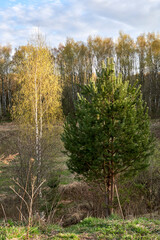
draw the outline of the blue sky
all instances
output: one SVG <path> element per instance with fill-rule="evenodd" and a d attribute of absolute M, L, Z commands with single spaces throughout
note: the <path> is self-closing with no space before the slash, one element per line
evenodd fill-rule
<path fill-rule="evenodd" d="M 72 37 L 76 40 L 86 41 L 89 35 L 95 36 L 99 35 L 103 37 L 110 37 L 117 38 L 120 30 L 131 35 L 134 38 L 142 33 L 152 32 L 159 33 L 160 31 L 160 0 L 0 0 L 0 44 L 5 45 L 10 43 L 13 47 L 26 44 L 33 34 L 39 29 L 40 32 L 45 35 L 48 43 L 51 47 L 58 46 L 59 42 L 64 43 L 67 37 Z"/>

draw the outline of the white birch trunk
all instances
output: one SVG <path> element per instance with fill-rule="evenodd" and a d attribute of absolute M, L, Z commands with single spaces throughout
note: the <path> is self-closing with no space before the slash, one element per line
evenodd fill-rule
<path fill-rule="evenodd" d="M 37 67 L 36 65 L 35 77 L 34 81 L 35 87 L 35 127 L 36 141 L 35 146 L 36 154 L 37 170 L 37 182 L 39 185 L 40 181 L 40 174 L 41 164 L 39 160 L 40 160 L 39 157 L 39 132 L 38 117 L 38 95 L 37 90 L 38 92 L 37 85 Z"/>
<path fill-rule="evenodd" d="M 43 132 L 42 133 L 43 127 L 43 115 L 42 117 L 43 113 L 42 106 L 42 102 L 41 87 L 41 80 L 40 83 L 40 98 L 39 96 L 40 100 L 39 98 L 40 104 L 40 114 L 39 125 L 40 123 L 39 130 L 39 166 L 41 170 L 42 160 L 42 148 L 41 144 L 42 140 L 42 136 Z M 41 193 L 41 189 L 40 187 L 40 191 Z"/>
<path fill-rule="evenodd" d="M 2 108 L 1 95 L 0 98 L 0 119 L 2 116 Z"/>
<path fill-rule="evenodd" d="M 3 115 L 6 115 L 6 98 L 4 84 L 4 76 L 2 76 L 2 111 Z"/>
<path fill-rule="evenodd" d="M 11 109 L 11 83 L 9 78 L 7 75 L 7 79 L 8 91 L 8 99 L 9 109 Z"/>

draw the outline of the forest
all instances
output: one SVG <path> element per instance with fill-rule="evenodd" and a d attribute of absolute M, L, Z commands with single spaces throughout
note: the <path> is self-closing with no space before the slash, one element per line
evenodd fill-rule
<path fill-rule="evenodd" d="M 58 47 L 48 47 L 44 37 L 38 33 L 26 45 L 13 49 L 10 45 L 0 46 L 0 239 L 116 239 L 159 239 L 160 229 L 160 148 L 160 109 L 160 35 L 153 33 L 142 34 L 133 40 L 130 35 L 120 32 L 118 39 L 95 37 L 89 36 L 87 42 L 77 41 L 68 37 L 64 45 L 60 43 Z"/>
<path fill-rule="evenodd" d="M 59 47 L 50 49 L 56 71 L 57 70 L 60 75 L 60 84 L 63 89 L 63 95 L 62 99 L 63 107 L 63 111 L 65 115 L 74 110 L 73 102 L 76 98 L 76 94 L 78 91 L 77 83 L 79 85 L 87 84 L 92 76 L 101 68 L 101 64 L 104 59 L 105 62 L 107 58 L 113 57 L 116 64 L 116 73 L 121 72 L 124 80 L 128 79 L 133 83 L 137 78 L 142 87 L 143 98 L 148 105 L 151 118 L 159 118 L 159 106 L 160 102 L 159 97 L 159 66 L 160 44 L 160 36 L 153 33 L 139 35 L 135 41 L 128 35 L 120 32 L 118 39 L 114 40 L 110 38 L 93 37 L 89 36 L 87 43 L 74 41 L 74 39 L 67 39 L 65 45 L 59 44 Z M 16 89 L 16 66 L 21 63 L 25 50 L 25 46 L 21 46 L 13 52 L 11 46 L 1 46 L 1 86 L 0 93 L 1 97 L 0 100 L 0 116 L 1 118 L 7 114 L 11 107 L 12 96 Z"/>

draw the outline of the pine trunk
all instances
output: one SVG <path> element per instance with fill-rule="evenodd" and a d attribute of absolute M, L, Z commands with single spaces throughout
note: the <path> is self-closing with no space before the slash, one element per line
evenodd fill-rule
<path fill-rule="evenodd" d="M 105 199 L 106 211 L 105 216 L 106 214 L 106 218 L 110 216 L 110 212 L 109 201 L 109 191 L 107 181 L 105 178 Z"/>
<path fill-rule="evenodd" d="M 111 188 L 110 199 L 111 213 L 112 214 L 113 214 L 114 208 L 113 208 L 114 194 L 114 183 L 115 185 L 114 181 L 114 177 L 112 173 L 111 180 Z"/>
<path fill-rule="evenodd" d="M 106 212 L 106 217 L 109 217 L 112 213 L 113 215 L 113 209 L 115 208 L 113 208 L 114 192 L 114 187 L 115 183 L 114 180 L 114 176 L 110 174 L 109 174 L 107 178 L 106 180 L 105 178 L 105 196 Z"/>

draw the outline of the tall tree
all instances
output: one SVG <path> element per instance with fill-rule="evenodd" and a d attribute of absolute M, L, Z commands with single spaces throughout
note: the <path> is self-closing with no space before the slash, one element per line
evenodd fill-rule
<path fill-rule="evenodd" d="M 150 112 L 150 113 L 154 118 L 157 114 L 157 109 L 158 109 L 160 105 L 159 92 L 160 94 L 159 75 L 160 63 L 159 65 L 160 59 L 160 35 L 156 35 L 155 33 L 148 33 L 146 41 L 146 57 L 147 75 L 146 82 L 148 83 L 147 85 L 148 89 L 147 94 L 148 92 L 148 104 Z"/>
<path fill-rule="evenodd" d="M 108 69 L 104 65 L 96 81 L 90 82 L 90 84 L 83 87 L 76 106 L 75 119 L 68 117 L 65 123 L 62 138 L 69 159 L 67 164 L 70 170 L 90 181 L 96 181 L 103 184 L 105 194 L 106 208 L 106 216 L 111 215 L 114 193 L 114 186 L 117 176 L 123 173 L 135 172 L 144 168 L 148 165 L 148 156 L 152 153 L 153 147 L 149 121 L 147 110 L 142 98 L 140 87 L 131 86 L 128 81 L 123 82 L 120 74 L 117 78 L 115 75 L 114 65 L 113 60 L 108 60 Z"/>
<path fill-rule="evenodd" d="M 134 40 L 128 35 L 121 32 L 120 32 L 116 45 L 116 49 L 117 65 L 119 72 L 123 73 L 122 74 L 123 80 L 127 80 L 125 79 L 129 78 L 131 82 L 131 76 L 135 75 L 134 74 L 134 63 L 135 45 Z"/>
<path fill-rule="evenodd" d="M 37 178 L 38 184 L 41 180 L 41 173 L 42 155 L 41 157 L 42 147 L 41 147 L 43 132 L 48 128 L 50 124 L 53 124 L 55 120 L 59 118 L 61 114 L 61 88 L 59 84 L 59 77 L 57 73 L 53 63 L 53 59 L 49 50 L 43 41 L 41 37 L 38 36 L 36 40 L 30 43 L 26 46 L 18 50 L 17 56 L 20 56 L 20 64 L 17 65 L 15 71 L 18 85 L 17 90 L 14 96 L 14 101 L 12 111 L 13 117 L 21 124 L 27 125 L 31 129 L 35 132 L 35 151 L 37 171 Z"/>
<path fill-rule="evenodd" d="M 91 60 L 90 60 L 92 65 L 93 63 L 93 58 L 95 58 L 97 63 L 96 69 L 98 72 L 101 68 L 101 63 L 102 61 L 106 61 L 108 57 L 113 57 L 114 53 L 114 44 L 112 38 L 104 38 L 104 39 L 98 36 L 94 38 L 93 39 L 90 35 L 87 41 L 87 45 L 90 55 Z"/>
<path fill-rule="evenodd" d="M 9 72 L 11 60 L 11 46 L 7 45 L 9 46 L 0 46 L 0 80 L 1 84 L 0 95 L 0 117 L 5 116 L 7 112 L 7 106 L 8 104 L 10 108 L 11 106 L 11 84 L 9 76 Z"/>
<path fill-rule="evenodd" d="M 142 35 L 141 35 L 137 37 L 136 48 L 138 57 L 139 71 L 140 78 L 142 86 L 144 85 L 144 81 L 145 67 L 146 51 L 146 39 L 144 34 Z"/>

